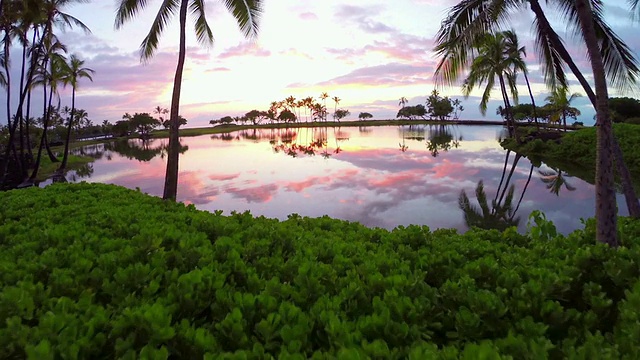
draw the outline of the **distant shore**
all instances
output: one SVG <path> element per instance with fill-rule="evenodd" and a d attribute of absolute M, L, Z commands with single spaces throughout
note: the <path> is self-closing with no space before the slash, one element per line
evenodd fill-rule
<path fill-rule="evenodd" d="M 421 125 L 463 125 L 506 126 L 506 122 L 501 120 L 430 120 L 422 119 L 416 120 L 398 119 L 388 120 L 364 120 L 342 121 L 321 121 L 286 123 L 268 123 L 239 125 L 235 124 L 225 124 L 207 127 L 189 128 L 180 129 L 180 136 L 185 137 L 212 134 L 226 133 L 250 129 L 268 129 L 291 128 L 322 127 L 357 127 L 380 126 Z M 167 138 L 169 133 L 168 130 L 156 130 L 151 135 L 152 138 Z M 522 122 L 516 126 L 535 126 L 535 123 Z M 567 126 L 568 129 L 576 130 L 580 127 Z"/>

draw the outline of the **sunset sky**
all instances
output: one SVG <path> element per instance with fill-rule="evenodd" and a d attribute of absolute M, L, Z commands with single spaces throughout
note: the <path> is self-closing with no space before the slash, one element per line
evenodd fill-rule
<path fill-rule="evenodd" d="M 190 121 L 188 127 L 202 126 L 225 115 L 239 116 L 253 109 L 267 109 L 270 102 L 292 95 L 298 98 L 310 96 L 317 97 L 323 92 L 342 99 L 338 107 L 349 109 L 354 119 L 362 111 L 371 112 L 375 118 L 395 118 L 400 97 L 407 97 L 411 106 L 423 102 L 434 86 L 432 78 L 437 60 L 432 53 L 433 39 L 447 11 L 456 0 L 334 1 L 265 0 L 259 37 L 253 41 L 244 39 L 221 1 L 206 1 L 208 18 L 217 40 L 212 48 L 197 45 L 191 22 L 187 34 L 188 46 L 180 113 Z M 126 112 L 151 112 L 155 106 L 169 107 L 173 76 L 177 59 L 177 17 L 166 30 L 156 55 L 145 65 L 140 62 L 138 48 L 156 14 L 160 1 L 152 0 L 140 16 L 119 30 L 114 30 L 114 17 L 117 0 L 102 0 L 70 7 L 65 11 L 83 21 L 93 32 L 88 35 L 76 30 L 61 34 L 60 38 L 68 46 L 68 50 L 86 61 L 85 65 L 95 70 L 94 82 L 82 81 L 77 94 L 77 106 L 86 109 L 95 124 L 105 119 L 115 122 Z M 512 15 L 512 25 L 527 48 L 530 77 L 537 100 L 542 102 L 547 95 L 531 40 L 531 13 L 523 12 Z M 606 17 L 612 27 L 638 55 L 640 23 L 631 21 L 626 0 L 606 1 Z M 576 39 L 566 35 L 566 43 L 578 65 L 588 73 L 585 50 Z M 462 118 L 479 120 L 478 97 L 472 96 L 463 102 L 465 106 Z M 584 96 L 574 103 L 583 113 L 580 120 L 590 124 L 594 113 Z M 495 109 L 500 103 L 496 89 L 485 118 L 496 119 Z M 553 9 L 549 9 L 549 15 L 560 34 L 565 35 L 563 20 L 553 15 Z M 460 86 L 441 89 L 443 94 L 461 98 Z M 61 93 L 63 105 L 69 102 L 69 90 Z M 529 102 L 525 97 L 526 87 L 521 87 L 521 102 Z M 14 49 L 14 68 L 19 63 Z M 7 117 L 2 109 L 0 115 L 3 120 Z M 570 90 L 582 92 L 577 85 Z M 333 110 L 333 101 L 327 106 Z"/>

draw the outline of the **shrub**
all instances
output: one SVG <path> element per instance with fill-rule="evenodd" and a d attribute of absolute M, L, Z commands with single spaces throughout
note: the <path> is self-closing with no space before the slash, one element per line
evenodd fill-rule
<path fill-rule="evenodd" d="M 640 290 L 637 261 L 640 257 L 640 222 L 621 218 L 618 225 L 624 247 L 617 250 L 594 242 L 594 221 L 568 236 L 554 235 L 553 227 L 540 213 L 533 216 L 528 234 L 518 234 L 513 227 L 504 232 L 476 230 L 459 235 L 455 230 L 431 230 L 424 226 L 399 227 L 391 232 L 325 217 L 314 219 L 292 215 L 285 221 L 254 217 L 247 213 L 213 214 L 115 186 L 96 184 L 54 184 L 43 189 L 36 188 L 6 192 L 0 199 L 0 358 L 319 358 L 375 358 L 446 359 L 507 356 L 520 359 L 575 356 L 585 358 L 636 358 L 639 347 L 638 326 Z"/>

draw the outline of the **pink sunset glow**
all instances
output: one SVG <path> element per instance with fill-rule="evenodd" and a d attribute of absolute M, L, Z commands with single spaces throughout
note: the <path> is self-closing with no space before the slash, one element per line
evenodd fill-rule
<path fill-rule="evenodd" d="M 188 27 L 188 46 L 180 111 L 189 121 L 188 127 L 207 126 L 210 119 L 241 115 L 252 109 L 266 109 L 271 101 L 283 99 L 291 95 L 300 98 L 311 96 L 317 98 L 322 91 L 342 99 L 340 107 L 349 109 L 354 119 L 360 111 L 370 112 L 378 119 L 395 118 L 399 97 L 406 97 L 410 104 L 424 103 L 426 97 L 434 87 L 433 74 L 437 60 L 432 51 L 435 35 L 447 11 L 456 1 L 409 0 L 389 1 L 342 1 L 302 2 L 291 0 L 265 1 L 259 36 L 255 41 L 244 40 L 221 1 L 206 1 L 206 8 L 216 41 L 212 48 L 201 47 L 195 40 L 192 27 Z M 169 107 L 177 54 L 177 21 L 173 21 L 162 36 L 157 54 L 145 64 L 140 62 L 138 47 L 147 32 L 161 2 L 154 0 L 138 17 L 118 31 L 114 30 L 115 1 L 94 1 L 69 7 L 65 11 L 83 21 L 93 32 L 88 35 L 74 30 L 59 34 L 70 51 L 86 61 L 85 65 L 95 70 L 94 82 L 81 82 L 77 96 L 77 105 L 87 110 L 94 123 L 120 120 L 125 112 L 151 112 L 155 106 Z M 531 38 L 531 14 L 525 13 L 514 14 L 511 24 L 528 50 L 527 55 L 534 92 L 538 101 L 543 101 L 547 94 Z M 639 25 L 630 21 L 625 0 L 616 0 L 605 3 L 605 15 L 611 26 L 637 55 L 640 45 L 635 35 Z M 588 74 L 589 67 L 579 43 L 567 35 L 567 45 L 578 66 Z M 464 118 L 479 119 L 479 91 L 464 101 Z M 584 96 L 574 104 L 584 113 L 579 120 L 592 124 L 593 110 Z M 487 118 L 497 118 L 494 110 L 499 103 L 497 90 L 490 104 Z M 443 94 L 461 98 L 460 86 L 441 88 Z M 564 22 L 550 11 L 551 20 L 563 36 Z M 69 101 L 70 91 L 66 88 L 61 94 L 63 106 Z M 0 119 L 6 119 L 4 107 L 0 112 Z M 19 57 L 20 51 L 12 51 L 14 57 Z M 571 92 L 582 90 L 576 86 Z"/>

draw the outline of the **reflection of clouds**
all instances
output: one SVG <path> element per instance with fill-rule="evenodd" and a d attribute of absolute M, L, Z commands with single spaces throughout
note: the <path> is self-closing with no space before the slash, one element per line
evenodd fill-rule
<path fill-rule="evenodd" d="M 261 186 L 241 189 L 242 188 L 231 187 L 227 188 L 226 192 L 230 193 L 237 198 L 241 198 L 245 200 L 249 203 L 260 203 L 269 202 L 278 191 L 279 187 L 275 184 L 269 184 Z"/>
<path fill-rule="evenodd" d="M 301 192 L 312 186 L 322 184 L 329 184 L 332 180 L 332 176 L 323 176 L 321 177 L 317 176 L 313 176 L 301 181 L 290 182 L 284 185 L 284 188 L 289 191 Z"/>
<path fill-rule="evenodd" d="M 202 148 L 204 154 L 222 152 L 225 159 L 233 159 L 219 167 L 202 167 L 210 159 L 191 151 L 181 155 L 182 172 L 179 177 L 178 200 L 195 204 L 201 209 L 233 211 L 251 210 L 253 214 L 284 219 L 290 213 L 298 213 L 303 216 L 320 216 L 324 214 L 337 218 L 390 229 L 399 225 L 424 224 L 432 228 L 453 227 L 462 231 L 466 230 L 462 212 L 458 207 L 458 196 L 463 189 L 472 202 L 476 204 L 475 189 L 478 181 L 483 180 L 489 201 L 493 200 L 500 182 L 506 154 L 497 143 L 488 142 L 451 150 L 436 158 L 431 157 L 425 147 L 417 145 L 404 154 L 396 148 L 398 141 L 397 128 L 372 128 L 369 137 L 359 136 L 355 129 L 351 131 L 349 146 L 338 158 L 322 159 L 312 157 L 305 159 L 293 159 L 270 153 L 271 149 L 244 139 L 230 144 L 221 140 L 211 140 L 209 136 L 183 139 L 185 146 Z M 535 168 L 517 215 L 521 217 L 520 231 L 526 231 L 527 216 L 535 209 L 542 210 L 561 232 L 566 233 L 581 226 L 579 218 L 593 217 L 594 201 L 594 187 L 576 177 L 569 179 L 577 191 L 561 191 L 558 197 L 550 192 L 540 179 L 539 170 Z M 146 164 L 129 161 L 114 154 L 113 162 L 102 158 L 95 162 L 93 180 L 126 186 L 161 197 L 164 184 L 165 160 L 155 159 Z M 515 185 L 514 204 L 518 201 L 527 182 L 530 166 L 529 159 L 520 158 L 509 184 Z M 515 157 L 514 153 L 510 153 L 506 168 L 505 182 Z M 460 130 L 465 139 L 473 138 L 474 134 L 467 134 L 470 130 L 461 126 Z M 496 129 L 477 127 L 479 133 L 491 133 Z M 627 210 L 620 201 L 621 216 Z M 256 161 L 237 161 L 245 156 Z"/>

